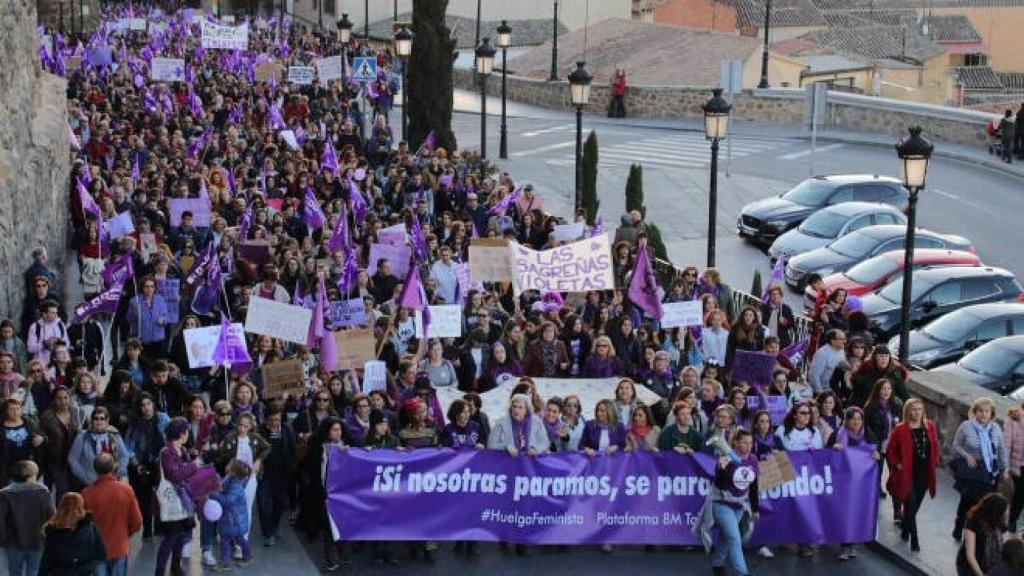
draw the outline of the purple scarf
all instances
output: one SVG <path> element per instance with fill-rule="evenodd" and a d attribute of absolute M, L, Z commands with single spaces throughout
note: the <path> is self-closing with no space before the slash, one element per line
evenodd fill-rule
<path fill-rule="evenodd" d="M 518 451 L 523 451 L 528 449 L 529 439 L 529 434 L 531 422 L 531 415 L 527 414 L 522 421 L 518 422 L 511 418 L 514 446 Z"/>

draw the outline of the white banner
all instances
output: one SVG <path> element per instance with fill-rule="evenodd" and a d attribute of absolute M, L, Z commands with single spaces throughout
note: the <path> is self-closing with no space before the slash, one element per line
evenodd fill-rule
<path fill-rule="evenodd" d="M 431 319 L 427 332 L 427 338 L 438 338 L 449 337 L 456 338 L 462 336 L 462 323 L 461 306 L 456 305 L 445 305 L 429 306 Z M 422 314 L 418 309 L 415 313 L 415 336 L 423 339 Z"/>
<path fill-rule="evenodd" d="M 143 31 L 147 29 L 147 20 L 144 18 L 128 18 L 128 29 L 136 31 Z"/>
<path fill-rule="evenodd" d="M 211 49 L 248 50 L 249 44 L 249 28 L 248 23 L 238 26 L 227 26 L 219 25 L 204 19 L 201 21 L 202 31 L 202 48 Z"/>
<path fill-rule="evenodd" d="M 218 341 L 220 332 L 220 325 L 215 325 L 199 328 L 187 329 L 183 331 L 189 368 L 196 368 L 209 367 L 214 365 L 212 357 Z M 233 339 L 237 338 L 240 342 L 245 342 L 244 328 L 241 323 L 231 323 L 229 338 Z"/>
<path fill-rule="evenodd" d="M 341 55 L 317 59 L 315 62 L 317 73 L 321 83 L 324 84 L 333 79 L 338 79 L 342 77 L 342 70 Z"/>
<path fill-rule="evenodd" d="M 665 328 L 680 327 L 699 326 L 703 325 L 703 303 L 699 300 L 692 301 L 667 303 L 662 304 L 664 315 L 661 321 L 661 326 Z"/>
<path fill-rule="evenodd" d="M 562 242 L 570 242 L 575 241 L 581 238 L 585 231 L 585 223 L 584 221 L 561 225 L 555 225 L 553 232 L 557 241 Z"/>
<path fill-rule="evenodd" d="M 306 345 L 310 325 L 312 318 L 312 310 L 263 298 L 252 296 L 250 301 L 245 322 L 245 332 L 265 335 L 301 345 Z"/>
<path fill-rule="evenodd" d="M 183 59 L 154 57 L 151 63 L 151 80 L 158 81 L 185 81 L 185 64 Z"/>
<path fill-rule="evenodd" d="M 135 231 L 130 210 L 127 210 L 103 223 L 111 240 L 116 240 L 124 236 L 134 233 Z"/>
<path fill-rule="evenodd" d="M 290 66 L 288 69 L 287 81 L 299 85 L 311 85 L 315 77 L 315 68 L 308 66 Z"/>
<path fill-rule="evenodd" d="M 408 239 L 408 235 L 404 224 L 398 224 L 393 226 L 381 229 L 377 231 L 377 237 L 378 243 L 387 245 L 398 246 L 402 246 L 406 245 Z"/>
<path fill-rule="evenodd" d="M 585 292 L 593 290 L 611 290 L 614 286 L 614 282 L 611 253 L 608 237 L 603 235 L 544 251 L 536 251 L 515 243 L 510 243 L 513 261 L 513 281 L 516 294 L 533 289 L 543 292 L 549 291 L 564 292 Z"/>

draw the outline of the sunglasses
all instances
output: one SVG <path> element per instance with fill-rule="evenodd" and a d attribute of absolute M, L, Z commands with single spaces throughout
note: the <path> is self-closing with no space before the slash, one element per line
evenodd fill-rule
<path fill-rule="evenodd" d="M 799 411 L 798 410 L 797 415 L 804 415 L 809 416 L 811 413 L 808 411 Z"/>
<path fill-rule="evenodd" d="M 230 413 L 232 412 L 219 412 L 217 415 L 220 417 L 229 416 L 233 415 Z"/>
<path fill-rule="evenodd" d="M 37 368 L 29 370 L 29 373 L 44 373 L 44 370 L 39 368 Z"/>
<path fill-rule="evenodd" d="M 34 286 L 37 288 L 44 288 L 49 287 L 49 284 L 47 283 L 39 283 Z"/>
<path fill-rule="evenodd" d="M 322 398 L 316 398 L 316 402 L 329 402 L 330 400 L 329 398 L 325 398 L 321 397 Z"/>
<path fill-rule="evenodd" d="M 104 416 L 95 416 L 90 420 L 95 421 L 105 421 L 108 419 Z"/>

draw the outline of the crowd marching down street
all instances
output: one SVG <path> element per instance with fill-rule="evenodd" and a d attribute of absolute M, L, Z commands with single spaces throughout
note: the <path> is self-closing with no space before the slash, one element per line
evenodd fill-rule
<path fill-rule="evenodd" d="M 687 265 L 656 271 L 642 214 L 629 213 L 615 230 L 583 212 L 564 218 L 549 214 L 526 176 L 501 173 L 467 150 L 443 148 L 431 132 L 420 142 L 399 141 L 396 131 L 402 62 L 387 48 L 346 48 L 332 36 L 315 34 L 275 17 L 221 21 L 199 10 L 162 11 L 126 6 L 106 10 L 103 27 L 78 40 L 40 29 L 41 66 L 67 79 L 73 166 L 68 195 L 79 275 L 72 279 L 53 269 L 42 247 L 24 276 L 26 296 L 21 316 L 0 322 L 3 437 L 0 446 L 0 536 L 12 575 L 128 574 L 131 534 L 158 548 L 156 574 L 183 574 L 193 549 L 211 571 L 251 563 L 253 545 L 274 546 L 286 528 L 323 541 L 323 571 L 343 571 L 356 543 L 379 563 L 433 562 L 448 540 L 460 556 L 477 556 L 480 542 L 498 542 L 509 552 L 527 556 L 534 545 L 681 545 L 706 548 L 716 574 L 748 574 L 745 547 L 767 559 L 779 553 L 855 559 L 857 545 L 874 539 L 879 503 L 893 506 L 910 554 L 921 550 L 916 513 L 935 492 L 940 442 L 920 400 L 907 393 L 908 370 L 868 330 L 865 314 L 811 277 L 814 298 L 805 321 L 784 302 L 781 258 L 763 295 L 751 298 L 733 290 L 717 269 Z M 961 498 L 953 536 L 961 543 L 957 572 L 982 576 L 1021 557 L 1024 542 L 1002 536 L 1014 530 L 1024 499 L 1024 421 L 1012 414 L 1001 429 L 991 399 L 979 398 L 955 437 L 957 487 Z M 351 76 L 353 57 L 376 58 L 377 79 L 361 82 Z M 1016 489 L 1011 504 L 996 488 L 1012 472 Z M 63 302 L 67 282 L 80 282 L 82 302 Z"/>

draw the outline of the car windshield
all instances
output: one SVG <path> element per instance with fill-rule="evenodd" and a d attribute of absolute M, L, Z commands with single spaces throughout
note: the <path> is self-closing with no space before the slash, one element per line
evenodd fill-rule
<path fill-rule="evenodd" d="M 847 222 L 848 217 L 834 212 L 830 210 L 826 209 L 814 213 L 809 217 L 799 226 L 799 230 L 808 235 L 821 238 L 836 238 L 843 226 Z"/>
<path fill-rule="evenodd" d="M 953 312 L 941 317 L 930 323 L 920 331 L 930 338 L 943 342 L 952 342 L 958 340 L 970 331 L 974 329 L 980 322 L 979 318 L 966 310 L 962 309 Z"/>
<path fill-rule="evenodd" d="M 824 181 L 816 179 L 809 179 L 804 181 L 784 194 L 782 198 L 795 203 L 807 206 L 819 206 L 826 200 L 833 190 L 833 186 Z"/>
<path fill-rule="evenodd" d="M 1018 355 L 1009 352 L 1005 347 L 996 344 L 990 344 L 981 347 L 964 357 L 960 363 L 962 367 L 973 372 L 995 378 L 1003 378 L 1019 361 Z"/>
<path fill-rule="evenodd" d="M 872 284 L 876 282 L 880 279 L 896 270 L 899 266 L 898 262 L 889 257 L 879 256 L 867 260 L 856 265 L 849 270 L 845 274 L 849 279 L 859 284 Z"/>
<path fill-rule="evenodd" d="M 850 258 L 857 259 L 865 257 L 877 244 L 877 240 L 865 234 L 857 233 L 851 233 L 835 241 L 828 245 L 829 249 L 839 254 Z"/>
<path fill-rule="evenodd" d="M 900 303 L 902 300 L 902 292 L 903 286 L 902 277 L 900 279 L 892 282 L 879 291 L 878 295 L 893 303 Z M 933 285 L 918 278 L 915 278 L 911 288 L 911 302 L 916 301 L 921 295 L 932 287 Z"/>

